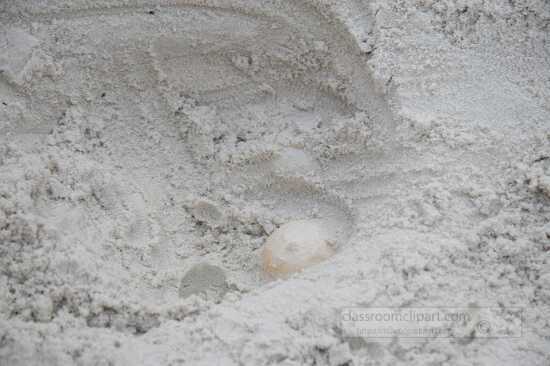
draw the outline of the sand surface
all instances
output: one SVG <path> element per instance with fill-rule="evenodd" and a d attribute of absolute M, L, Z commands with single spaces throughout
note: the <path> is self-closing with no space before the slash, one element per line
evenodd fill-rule
<path fill-rule="evenodd" d="M 494 1 L 472 0 L 166 0 L 36 1 L 0 0 L 0 365 L 549 365 L 550 357 L 550 3 L 546 0 Z M 521 336 L 484 337 L 473 330 L 469 337 L 377 339 L 347 336 L 342 328 L 341 310 L 348 307 L 438 307 L 522 309 Z M 319 222 L 330 239 L 322 261 L 288 277 L 275 280 L 262 271 L 262 246 L 278 228 L 292 222 Z"/>

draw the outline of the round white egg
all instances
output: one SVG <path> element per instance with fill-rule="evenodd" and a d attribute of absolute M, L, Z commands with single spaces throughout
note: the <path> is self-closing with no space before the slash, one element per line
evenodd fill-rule
<path fill-rule="evenodd" d="M 279 278 L 283 278 L 293 273 L 298 272 L 308 267 L 319 263 L 333 256 L 335 252 L 334 247 L 336 243 L 335 235 L 331 231 L 325 220 L 301 220 L 285 224 L 271 234 L 262 248 L 263 271 L 272 277 Z"/>

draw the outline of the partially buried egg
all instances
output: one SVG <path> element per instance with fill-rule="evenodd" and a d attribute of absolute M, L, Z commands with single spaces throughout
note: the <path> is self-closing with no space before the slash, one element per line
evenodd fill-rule
<path fill-rule="evenodd" d="M 324 220 L 316 219 L 318 220 L 304 220 L 294 221 L 283 225 L 272 234 L 267 240 L 262 249 L 262 261 L 264 272 L 270 276 L 276 278 L 283 278 L 288 276 L 293 273 L 298 272 L 308 267 L 319 263 L 331 257 L 335 252 L 334 248 L 336 241 L 335 235 Z"/>

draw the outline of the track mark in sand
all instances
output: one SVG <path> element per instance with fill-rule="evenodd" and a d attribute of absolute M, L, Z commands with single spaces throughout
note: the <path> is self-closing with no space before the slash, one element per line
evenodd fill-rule
<path fill-rule="evenodd" d="M 208 26 L 181 35 L 173 34 L 154 39 L 150 48 L 166 97 L 181 116 L 181 132 L 197 163 L 208 176 L 208 190 L 216 192 L 231 191 L 249 201 L 260 203 L 261 209 L 284 222 L 295 220 L 322 219 L 338 236 L 336 247 L 344 246 L 354 229 L 354 213 L 344 196 L 324 186 L 323 163 L 340 154 L 361 154 L 368 139 L 369 127 L 377 123 L 388 123 L 369 75 L 362 65 L 358 53 L 353 52 L 319 22 L 318 14 L 296 13 L 302 24 L 297 26 L 294 19 L 273 19 L 258 17 L 247 19 L 247 27 L 221 35 Z M 242 257 L 227 253 L 223 258 L 236 268 L 243 265 Z M 307 32 L 303 32 L 303 25 L 311 24 Z M 253 257 L 244 262 L 256 262 Z"/>
<path fill-rule="evenodd" d="M 234 196 L 251 201 L 251 205 L 281 221 L 304 219 L 325 219 L 343 233 L 339 245 L 344 245 L 354 228 L 354 213 L 341 193 L 327 187 L 325 176 L 327 164 L 337 156 L 361 154 L 374 127 L 391 124 L 387 107 L 376 91 L 358 46 L 342 26 L 328 22 L 314 6 L 305 3 L 279 2 L 260 9 L 242 5 L 224 8 L 202 2 L 190 2 L 161 6 L 154 16 L 147 14 L 148 6 L 63 11 L 45 14 L 32 20 L 41 23 L 49 38 L 41 41 L 63 71 L 50 87 L 36 89 L 37 99 L 50 106 L 54 117 L 59 114 L 59 101 L 49 98 L 50 91 L 65 91 L 68 100 L 104 110 L 104 114 L 118 116 L 107 124 L 107 146 L 129 166 L 125 174 L 135 174 L 143 193 L 153 189 L 141 175 L 147 175 L 151 169 L 163 174 L 181 170 L 178 159 L 187 163 L 180 179 L 186 179 L 186 174 L 194 174 L 205 191 L 192 193 L 210 198 L 229 192 Z M 206 249 L 208 255 L 223 262 L 236 271 L 254 271 L 258 268 L 241 269 L 254 261 L 255 252 L 243 257 L 241 247 L 219 252 Z M 170 240 L 159 225 L 152 254 L 160 267 L 170 265 L 173 256 L 164 254 L 174 248 L 158 246 Z M 159 218 L 163 206 L 159 203 L 150 217 Z M 151 194 L 150 203 L 162 196 L 162 188 L 157 186 L 157 195 Z M 77 22 L 80 29 L 88 27 L 85 33 L 71 32 Z M 78 49 L 58 47 L 63 45 L 82 44 Z M 102 17 L 100 24 L 91 20 Z M 94 99 L 91 95 L 108 95 Z"/>

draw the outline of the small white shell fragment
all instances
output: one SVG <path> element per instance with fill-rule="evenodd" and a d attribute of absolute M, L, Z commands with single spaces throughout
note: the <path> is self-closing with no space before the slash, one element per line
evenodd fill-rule
<path fill-rule="evenodd" d="M 264 272 L 270 276 L 276 278 L 283 278 L 293 273 L 298 272 L 308 267 L 319 263 L 329 258 L 334 255 L 335 235 L 328 228 L 328 226 L 324 220 L 298 220 L 283 225 L 272 234 L 267 240 L 262 249 L 262 262 Z"/>

